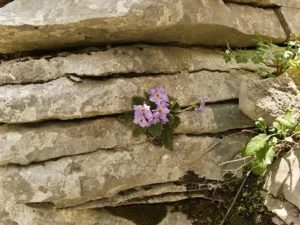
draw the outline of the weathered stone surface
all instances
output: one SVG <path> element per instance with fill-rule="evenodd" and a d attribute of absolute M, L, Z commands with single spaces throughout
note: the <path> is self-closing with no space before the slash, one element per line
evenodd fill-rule
<path fill-rule="evenodd" d="M 2 211 L 2 208 L 0 211 L 0 225 L 20 225 L 15 222 L 11 220 L 9 215 L 6 211 Z"/>
<path fill-rule="evenodd" d="M 227 103 L 225 104 L 216 104 L 208 106 L 205 108 L 204 112 L 198 115 L 193 112 L 187 112 L 179 114 L 179 116 L 181 119 L 181 124 L 176 130 L 177 133 L 193 134 L 214 133 L 222 132 L 233 129 L 242 128 L 253 127 L 254 122 L 242 113 L 236 104 Z"/>
<path fill-rule="evenodd" d="M 300 0 L 224 0 L 224 2 L 238 3 L 241 4 L 252 4 L 265 7 L 280 6 L 284 6 L 294 8 L 300 8 Z"/>
<path fill-rule="evenodd" d="M 137 225 L 136 221 L 134 222 L 130 220 L 114 215 L 109 212 L 105 210 L 82 210 L 78 211 L 70 209 L 60 210 L 51 209 L 51 208 L 32 207 L 20 204 L 12 207 L 10 211 L 11 217 L 21 225 L 40 225 L 49 224 L 49 221 L 51 221 L 51 225 L 114 225 Z M 156 225 L 190 225 L 192 224 L 187 218 L 184 214 L 177 212 L 170 212 L 171 209 L 165 209 L 165 212 L 159 212 L 155 215 L 145 217 L 145 212 L 141 213 L 139 218 L 134 218 L 139 221 L 144 221 L 143 224 L 151 217 L 155 220 L 162 220 Z M 149 210 L 148 214 L 155 213 L 156 211 L 152 212 Z M 164 218 L 158 218 L 162 216 Z"/>
<path fill-rule="evenodd" d="M 285 22 L 287 27 L 286 28 L 290 34 L 290 36 L 294 39 L 300 39 L 300 27 L 299 23 L 300 17 L 300 9 L 284 7 L 283 7 L 279 9 L 279 12 L 281 16 L 282 16 Z"/>
<path fill-rule="evenodd" d="M 84 210 L 80 211 L 72 210 L 59 210 L 43 208 L 32 207 L 24 205 L 15 205 L 10 211 L 10 217 L 20 225 L 42 225 L 47 224 L 51 221 L 50 225 L 93 225 L 97 224 L 102 225 L 137 225 L 131 221 L 124 218 L 115 216 L 103 210 Z"/>
<path fill-rule="evenodd" d="M 296 117 L 300 117 L 300 93 L 295 84 L 289 77 L 285 75 L 281 75 L 280 77 L 257 81 L 248 79 L 243 82 L 241 86 L 239 100 L 239 104 L 241 111 L 247 115 L 251 119 L 255 120 L 260 117 L 262 117 L 266 120 L 267 124 L 271 125 L 275 118 L 279 116 L 283 115 L 288 108 L 292 109 Z"/>
<path fill-rule="evenodd" d="M 300 223 L 300 210 L 292 204 L 289 202 L 284 200 L 280 200 L 280 198 L 275 198 L 271 195 L 267 195 L 265 199 L 265 205 L 267 206 L 268 210 L 272 212 L 278 216 L 282 221 L 277 221 L 279 222 L 275 224 L 290 224 L 299 225 Z M 282 223 L 283 220 L 286 223 Z"/>
<path fill-rule="evenodd" d="M 200 72 L 190 73 L 184 72 L 180 74 L 165 76 L 142 77 L 123 79 L 111 79 L 104 81 L 86 80 L 80 83 L 73 82 L 66 78 L 62 78 L 43 84 L 19 85 L 8 85 L 0 87 L 0 122 L 7 123 L 18 123 L 31 122 L 52 119 L 62 119 L 62 120 L 120 113 L 131 110 L 131 98 L 136 95 L 142 96 L 152 88 L 159 86 L 163 86 L 170 95 L 176 97 L 181 106 L 185 106 L 199 102 L 201 97 L 206 95 L 210 96 L 208 102 L 213 102 L 234 99 L 238 97 L 239 87 L 243 79 L 247 77 L 256 78 L 255 74 L 249 72 L 235 71 L 228 73 L 201 71 Z"/>
<path fill-rule="evenodd" d="M 38 59 L 19 59 L 3 62 L 0 66 L 0 85 L 12 84 L 44 82 L 71 74 L 82 77 L 98 77 L 120 74 L 124 75 L 129 74 L 168 74 L 177 73 L 183 70 L 191 72 L 202 70 L 229 71 L 233 68 L 238 69 L 257 70 L 259 67 L 253 64 L 237 64 L 233 62 L 226 64 L 221 54 L 216 50 L 192 47 L 186 48 L 167 46 L 134 45 L 132 46 L 124 46 L 112 48 L 104 51 L 98 51 L 85 54 L 71 54 L 64 57 L 56 57 L 48 60 L 44 58 Z"/>
<path fill-rule="evenodd" d="M 167 1 L 153 0 L 124 0 L 120 1 L 92 0 L 86 1 L 54 0 L 45 4 L 30 0 L 14 0 L 13 2 L 0 9 L 0 53 L 7 53 L 40 49 L 63 48 L 74 46 L 83 46 L 112 43 L 175 43 L 206 45 L 224 45 L 228 43 L 233 46 L 245 46 L 254 45 L 253 39 L 258 31 L 263 38 L 271 38 L 275 44 L 283 41 L 287 38 L 274 11 L 232 4 L 225 5 L 222 0 L 209 1 L 201 0 L 171 0 Z"/>
<path fill-rule="evenodd" d="M 73 206 L 96 199 L 105 198 L 111 198 L 117 195 L 121 191 L 135 187 L 158 183 L 164 183 L 174 181 L 185 175 L 186 171 L 193 171 L 201 177 L 211 180 L 222 180 L 223 168 L 219 166 L 219 163 L 233 159 L 241 151 L 249 137 L 244 134 L 240 134 L 226 138 L 215 147 L 205 154 L 200 155 L 220 139 L 206 136 L 196 137 L 178 136 L 174 142 L 174 150 L 171 152 L 165 149 L 147 142 L 130 147 L 126 150 L 120 151 L 105 151 L 103 150 L 88 154 L 64 158 L 54 161 L 22 167 L 14 166 L 8 166 L 0 168 L 0 189 L 1 187 L 0 197 L 7 205 L 11 205 L 15 202 L 22 203 L 52 202 L 58 207 L 62 207 Z"/>
<path fill-rule="evenodd" d="M 266 205 L 271 209 L 282 219 L 287 222 L 294 222 L 294 224 L 300 224 L 300 219 L 299 215 L 300 209 L 300 151 L 300 146 L 296 146 L 293 150 L 288 153 L 283 157 L 274 162 L 266 176 L 266 182 L 264 188 L 267 192 L 279 199 L 275 199 L 272 197 L 266 198 Z M 280 198 L 284 199 L 280 206 L 278 203 L 280 203 Z"/>
<path fill-rule="evenodd" d="M 0 144 L 1 148 L 0 157 L 0 165 L 13 164 L 20 164 L 25 165 L 34 162 L 44 161 L 64 156 L 73 155 L 92 152 L 98 150 L 121 150 L 129 146 L 145 141 L 145 137 L 134 138 L 130 127 L 112 118 L 105 118 L 103 119 L 76 121 L 55 122 L 29 125 L 4 125 L 0 127 Z M 202 114 L 196 115 L 192 112 L 186 112 L 179 114 L 181 120 L 181 124 L 176 130 L 177 133 L 195 134 L 214 133 L 223 132 L 232 129 L 244 128 L 253 126 L 253 121 L 247 118 L 238 108 L 238 104 L 217 104 L 215 105 L 207 106 Z"/>
<path fill-rule="evenodd" d="M 10 163 L 27 165 L 32 162 L 38 162 L 69 155 L 75 155 L 85 153 L 93 152 L 97 150 L 120 150 L 132 145 L 145 141 L 145 137 L 135 138 L 132 135 L 131 129 L 116 119 L 110 118 L 103 119 L 69 122 L 57 122 L 31 125 L 9 126 L 0 126 L 0 145 L 2 147 L 0 154 L 0 165 L 4 165 Z"/>

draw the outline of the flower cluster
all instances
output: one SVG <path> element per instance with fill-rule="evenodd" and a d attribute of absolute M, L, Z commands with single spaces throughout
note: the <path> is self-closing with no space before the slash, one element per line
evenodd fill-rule
<path fill-rule="evenodd" d="M 162 87 L 157 87 L 159 88 L 152 89 L 150 92 L 149 100 L 154 103 L 155 103 L 156 107 L 154 110 L 151 110 L 149 105 L 145 104 L 141 105 L 134 105 L 134 118 L 133 122 L 138 125 L 142 127 L 148 127 L 152 125 L 154 125 L 160 122 L 165 125 L 168 121 L 167 117 L 170 112 L 169 105 L 169 100 L 168 96 L 166 92 Z"/>

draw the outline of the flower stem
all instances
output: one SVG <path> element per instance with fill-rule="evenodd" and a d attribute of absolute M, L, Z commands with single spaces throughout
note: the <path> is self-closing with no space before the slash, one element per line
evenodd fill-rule
<path fill-rule="evenodd" d="M 184 109 L 176 111 L 173 112 L 175 113 L 179 113 L 187 111 L 196 107 L 198 106 L 194 105 L 191 105 L 193 106 L 190 106 Z"/>

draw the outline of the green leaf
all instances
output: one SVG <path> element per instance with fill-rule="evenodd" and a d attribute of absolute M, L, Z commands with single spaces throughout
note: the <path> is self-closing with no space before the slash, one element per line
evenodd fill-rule
<path fill-rule="evenodd" d="M 274 145 L 269 145 L 269 144 L 264 147 L 266 148 L 261 149 L 258 153 L 256 158 L 252 163 L 252 167 L 253 173 L 257 174 L 258 175 L 263 175 L 263 174 L 267 168 L 267 166 L 271 164 L 274 158 L 275 154 Z"/>
<path fill-rule="evenodd" d="M 143 105 L 145 101 L 145 98 L 137 96 L 133 96 L 135 97 L 132 97 L 132 105 Z"/>
<path fill-rule="evenodd" d="M 146 129 L 134 124 L 133 129 L 133 136 L 136 137 L 137 137 L 145 133 L 146 133 Z"/>
<path fill-rule="evenodd" d="M 251 59 L 254 64 L 258 64 L 263 62 L 264 60 L 264 58 L 260 55 L 255 54 L 252 58 L 253 59 Z"/>
<path fill-rule="evenodd" d="M 177 99 L 171 96 L 169 96 L 170 108 L 171 111 L 174 112 L 181 110 L 180 106 L 177 101 Z"/>
<path fill-rule="evenodd" d="M 162 128 L 162 124 L 160 123 L 156 123 L 158 124 L 152 125 L 152 126 L 148 128 L 149 133 L 153 136 L 159 136 L 161 134 Z"/>
<path fill-rule="evenodd" d="M 275 121 L 274 123 L 273 121 L 273 126 L 277 131 L 278 134 L 281 130 L 281 126 L 280 123 Z"/>
<path fill-rule="evenodd" d="M 134 119 L 134 112 L 132 111 L 127 111 L 129 112 L 125 112 L 121 118 L 122 119 L 126 122 L 128 123 L 132 123 Z"/>
<path fill-rule="evenodd" d="M 294 124 L 287 120 L 283 118 L 276 118 L 276 121 L 282 125 L 287 128 L 291 128 L 290 129 L 294 128 L 295 124 Z"/>
<path fill-rule="evenodd" d="M 172 128 L 171 130 L 168 124 L 165 124 L 163 127 L 162 138 L 162 142 L 165 147 L 171 150 L 172 150 L 173 144 L 173 133 Z"/>
<path fill-rule="evenodd" d="M 169 114 L 168 118 L 169 122 L 170 129 L 174 130 L 178 127 L 181 122 L 180 118 L 179 117 L 175 115 Z"/>
<path fill-rule="evenodd" d="M 300 124 L 298 124 L 295 129 L 294 131 L 296 132 L 300 132 Z"/>
<path fill-rule="evenodd" d="M 255 123 L 256 127 L 258 128 L 265 133 L 266 133 L 266 127 L 267 129 L 265 121 L 263 118 L 258 118 L 256 122 Z"/>
<path fill-rule="evenodd" d="M 250 140 L 250 141 L 246 146 L 243 152 L 243 156 L 245 157 L 247 156 L 256 155 L 258 151 L 259 151 L 264 148 L 267 144 L 267 143 L 269 139 L 271 137 L 265 134 L 259 134 Z"/>
<path fill-rule="evenodd" d="M 289 109 L 287 110 L 286 111 L 286 112 L 283 118 L 284 119 L 288 121 L 289 123 L 293 124 L 294 127 L 296 125 L 296 121 L 292 113 L 292 111 L 293 110 Z"/>
<path fill-rule="evenodd" d="M 247 63 L 248 61 L 249 60 L 247 55 L 245 54 L 241 54 L 243 53 L 236 55 L 235 58 L 236 62 L 239 63 Z"/>

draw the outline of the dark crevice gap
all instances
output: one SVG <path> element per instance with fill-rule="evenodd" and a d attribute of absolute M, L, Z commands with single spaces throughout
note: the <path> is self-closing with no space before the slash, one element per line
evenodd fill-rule
<path fill-rule="evenodd" d="M 86 81 L 84 80 L 96 81 L 100 81 L 104 82 L 113 79 L 127 79 L 143 77 L 147 77 L 166 76 L 170 76 L 179 75 L 186 72 L 187 74 L 191 74 L 203 72 L 220 73 L 230 73 L 231 70 L 238 71 L 245 71 L 253 73 L 254 73 L 258 72 L 255 70 L 240 68 L 242 69 L 236 68 L 232 68 L 228 70 L 216 70 L 205 68 L 190 71 L 186 70 L 180 70 L 173 72 L 162 72 L 152 73 L 148 72 L 138 73 L 133 72 L 123 73 L 116 73 L 112 74 L 108 73 L 101 75 L 103 76 L 79 75 L 74 73 L 62 74 L 62 75 L 52 79 L 40 81 L 31 82 L 13 83 L 9 83 L 0 85 L 0 87 L 7 86 L 16 86 L 20 85 L 22 86 L 40 84 L 46 84 L 51 82 L 65 77 L 66 78 L 75 83 L 80 83 Z M 72 77 L 77 78 L 79 79 L 77 80 L 73 79 Z"/>
<path fill-rule="evenodd" d="M 138 48 L 142 51 L 143 49 L 143 45 L 147 46 L 160 47 L 160 46 L 186 48 L 192 48 L 196 47 L 215 50 L 223 47 L 224 46 L 218 47 L 212 46 L 190 45 L 183 44 L 179 43 L 165 43 L 137 42 L 132 43 L 123 43 L 107 45 L 97 45 L 85 47 L 80 47 L 76 46 L 67 48 L 54 49 L 50 50 L 36 50 L 6 54 L 0 54 L 0 62 L 5 61 L 15 60 L 26 61 L 34 59 L 44 59 L 49 60 L 56 57 L 66 57 L 70 55 L 75 54 L 79 55 L 81 54 L 85 54 L 89 55 L 95 52 L 100 52 L 105 51 L 119 47 L 134 46 Z"/>
<path fill-rule="evenodd" d="M 75 154 L 65 155 L 40 161 L 33 161 L 26 165 L 23 165 L 15 163 L 9 163 L 5 165 L 0 166 L 0 168 L 3 167 L 9 167 L 11 166 L 17 168 L 24 168 L 36 165 L 41 165 L 45 166 L 45 163 L 54 162 L 64 158 L 72 158 L 74 157 L 88 155 L 99 151 L 106 152 L 114 153 L 116 152 L 123 151 L 130 152 L 130 150 L 126 148 L 126 151 L 125 148 L 97 148 L 97 149 L 87 152 L 79 153 Z M 141 143 L 136 143 L 131 145 L 132 146 L 139 144 Z"/>
<path fill-rule="evenodd" d="M 117 119 L 121 116 L 128 111 L 125 111 L 120 113 L 115 113 L 104 115 L 99 115 L 87 117 L 82 116 L 84 117 L 78 118 L 72 118 L 66 119 L 52 118 L 36 121 L 29 122 L 13 123 L 0 123 L 0 128 L 2 125 L 15 126 L 20 126 L 32 128 L 37 127 L 43 126 L 49 124 L 58 123 L 62 124 L 63 123 L 74 123 L 79 122 L 77 123 L 82 123 L 85 121 L 97 120 L 98 119 L 113 118 Z M 206 106 L 215 105 L 238 104 L 238 99 L 229 99 L 231 100 L 227 100 L 215 102 L 210 102 L 206 103 Z M 188 105 L 180 108 L 185 109 L 191 106 L 192 105 Z M 191 112 L 193 111 L 188 111 Z"/>
<path fill-rule="evenodd" d="M 0 8 L 1 8 L 10 3 L 14 1 L 15 0 L 0 0 Z"/>
<path fill-rule="evenodd" d="M 289 41 L 291 37 L 291 33 L 292 33 L 288 23 L 285 18 L 279 7 L 278 9 L 276 9 L 274 10 L 281 24 L 282 28 L 283 28 L 285 33 L 287 37 L 286 42 L 288 42 Z"/>
<path fill-rule="evenodd" d="M 248 6 L 256 8 L 269 9 L 279 8 L 281 6 L 279 6 L 275 4 L 265 5 L 260 5 L 259 3 L 251 2 L 253 3 L 249 2 L 238 2 L 234 0 L 224 0 L 222 1 L 226 4 L 230 3 L 228 4 L 233 4 L 245 6 Z"/>

